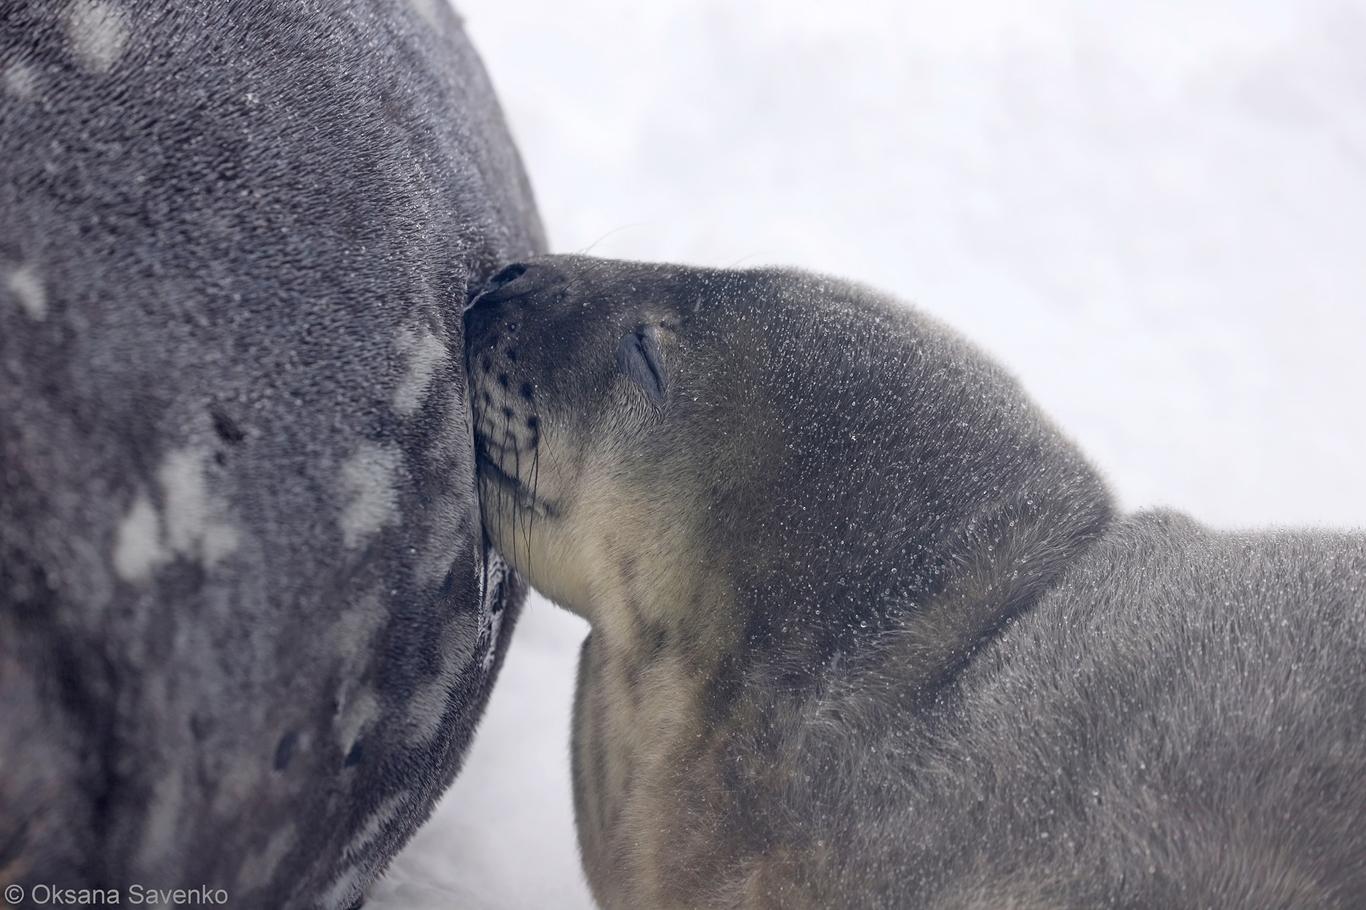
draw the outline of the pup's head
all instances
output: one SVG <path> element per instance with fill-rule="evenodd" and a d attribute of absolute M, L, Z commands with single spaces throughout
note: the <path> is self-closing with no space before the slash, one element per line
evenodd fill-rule
<path fill-rule="evenodd" d="M 722 270 L 568 257 L 545 257 L 505 267 L 466 312 L 467 351 L 485 526 L 496 547 L 545 595 L 588 615 L 603 584 L 649 572 L 657 590 L 674 564 L 744 584 L 783 585 L 807 599 L 926 567 L 936 538 L 954 531 L 984 496 L 1023 496 L 1066 448 L 999 370 L 935 323 L 860 286 L 803 273 L 767 269 Z"/>
<path fill-rule="evenodd" d="M 735 361 L 732 299 L 744 293 L 739 273 L 568 257 L 546 257 L 508 266 L 498 273 L 466 312 L 467 355 L 485 526 L 496 547 L 546 595 L 585 613 L 604 565 L 649 561 L 697 549 L 695 531 L 717 491 L 732 486 L 725 476 L 754 444 L 754 422 L 768 417 L 753 412 L 740 432 L 726 425 L 755 401 L 755 390 L 740 378 L 753 368 Z"/>

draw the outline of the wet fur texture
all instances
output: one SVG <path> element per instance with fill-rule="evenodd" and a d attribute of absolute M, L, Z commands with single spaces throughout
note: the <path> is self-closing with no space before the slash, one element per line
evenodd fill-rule
<path fill-rule="evenodd" d="M 581 660 L 574 724 L 574 788 L 581 849 L 594 895 L 607 907 L 891 908 L 1354 907 L 1366 888 L 1366 538 L 1343 533 L 1216 533 L 1174 513 L 1116 514 L 1099 476 L 1002 370 L 934 321 L 858 285 L 780 270 L 726 271 L 551 256 L 507 268 L 466 316 L 485 525 L 505 556 L 544 593 L 592 622 Z"/>

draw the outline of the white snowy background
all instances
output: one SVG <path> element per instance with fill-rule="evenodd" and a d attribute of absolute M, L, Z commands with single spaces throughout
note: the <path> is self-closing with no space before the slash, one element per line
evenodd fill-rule
<path fill-rule="evenodd" d="M 528 166 L 555 251 L 721 264 L 787 263 L 858 278 L 886 288 L 947 320 L 1003 360 L 1105 471 L 1125 506 L 1174 505 L 1213 525 L 1366 525 L 1366 381 L 1366 3 L 1328 0 L 1119 2 L 686 0 L 463 0 L 459 8 L 492 76 Z M 568 768 L 569 711 L 582 622 L 533 596 L 462 774 L 433 817 L 372 891 L 379 910 L 591 907 L 578 867 Z"/>

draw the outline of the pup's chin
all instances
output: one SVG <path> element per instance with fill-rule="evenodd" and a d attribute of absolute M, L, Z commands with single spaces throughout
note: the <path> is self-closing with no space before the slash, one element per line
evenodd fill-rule
<path fill-rule="evenodd" d="M 507 472 L 480 446 L 476 451 L 476 462 L 481 500 L 493 499 L 499 517 L 516 518 L 505 514 L 510 510 L 514 513 L 529 509 L 538 520 L 554 517 L 557 511 L 550 503 L 538 496 L 523 481 Z"/>

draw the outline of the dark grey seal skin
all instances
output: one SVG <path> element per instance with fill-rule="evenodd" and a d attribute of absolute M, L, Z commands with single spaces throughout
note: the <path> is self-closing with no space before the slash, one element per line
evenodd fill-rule
<path fill-rule="evenodd" d="M 1003 370 L 933 320 L 865 288 L 825 277 L 771 269 L 737 271 L 549 257 L 504 269 L 466 315 L 484 520 L 500 550 L 537 587 L 593 624 L 582 654 L 574 726 L 574 784 L 580 842 L 592 890 L 605 907 L 1264 908 L 1362 906 L 1366 879 L 1366 537 L 1338 532 L 1217 532 L 1171 512 L 1117 515 L 1101 478 Z"/>
<path fill-rule="evenodd" d="M 544 246 L 530 190 L 487 79 L 456 18 L 442 2 L 225 2 L 0 2 L 0 883 L 74 888 L 221 887 L 235 907 L 348 907 L 423 819 L 456 772 L 494 678 L 523 588 L 482 545 L 462 357 L 462 307 L 497 264 Z"/>

